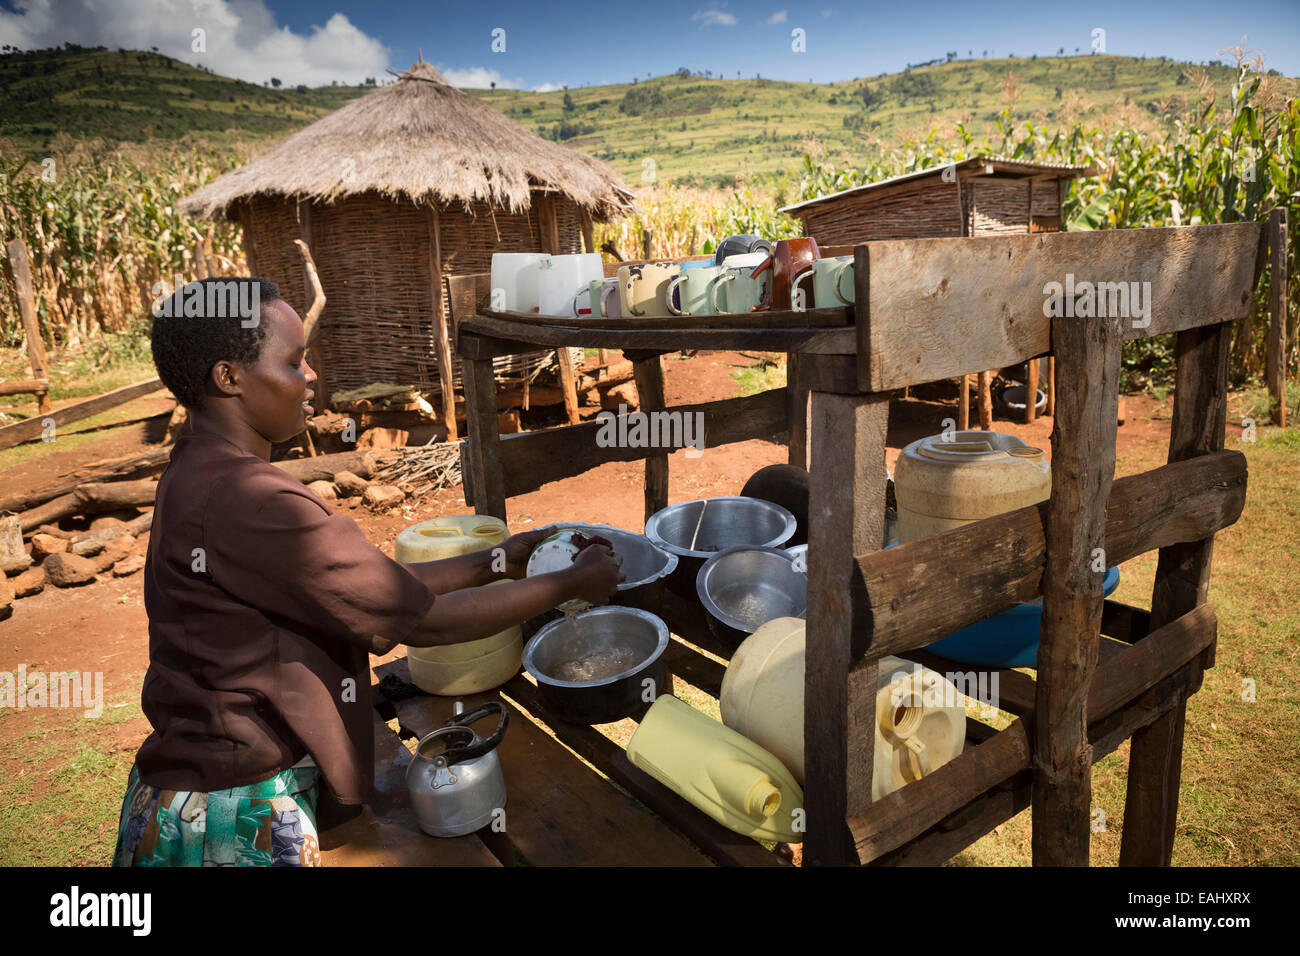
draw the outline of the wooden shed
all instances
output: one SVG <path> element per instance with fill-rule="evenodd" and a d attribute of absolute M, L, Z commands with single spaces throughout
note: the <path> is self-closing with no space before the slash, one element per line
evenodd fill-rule
<path fill-rule="evenodd" d="M 320 378 L 318 408 L 335 392 L 381 381 L 413 386 L 446 404 L 438 346 L 451 361 L 454 386 L 460 383 L 459 363 L 446 348 L 450 307 L 445 276 L 488 271 L 493 252 L 541 251 L 556 254 L 592 251 L 592 223 L 620 215 L 632 206 L 632 195 L 616 171 L 593 157 L 539 137 L 485 103 L 454 88 L 429 64 L 420 60 L 390 85 L 369 93 L 295 133 L 245 165 L 217 179 L 182 202 L 183 210 L 198 217 L 223 217 L 241 223 L 250 272 L 276 281 L 289 303 L 306 310 L 313 295 L 295 240 L 304 240 L 312 252 L 326 299 L 313 360 Z M 529 377 L 554 354 L 544 351 L 498 363 L 499 378 Z"/>
<path fill-rule="evenodd" d="M 820 245 L 849 244 L 876 240 L 974 236 L 1061 231 L 1061 205 L 1067 181 L 1096 173 L 1091 167 L 1026 161 L 981 156 L 946 165 L 929 168 L 791 205 L 781 210 L 802 220 L 805 235 L 815 237 Z"/>

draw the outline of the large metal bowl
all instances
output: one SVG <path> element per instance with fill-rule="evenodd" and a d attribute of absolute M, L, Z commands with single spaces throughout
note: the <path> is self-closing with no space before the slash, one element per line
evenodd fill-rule
<path fill-rule="evenodd" d="M 796 519 L 785 507 L 761 499 L 737 496 L 726 496 L 671 504 L 652 515 L 646 524 L 645 533 L 653 544 L 677 556 L 679 561 L 676 571 L 669 576 L 668 585 L 675 593 L 691 598 L 696 594 L 695 581 L 701 567 L 714 554 L 732 547 L 747 546 L 779 548 L 792 537 L 796 529 Z"/>
<path fill-rule="evenodd" d="M 677 568 L 677 556 L 653 544 L 645 535 L 602 524 L 562 523 L 557 525 L 557 531 L 576 530 L 587 536 L 602 536 L 611 541 L 615 552 L 620 556 L 625 581 L 618 585 L 617 592 L 611 603 L 646 610 L 657 614 L 662 608 L 663 581 Z"/>
<path fill-rule="evenodd" d="M 664 685 L 665 675 L 662 656 L 669 643 L 669 629 L 659 617 L 641 609 L 604 605 L 555 620 L 541 628 L 524 649 L 523 664 L 526 670 L 535 678 L 542 703 L 560 717 L 579 723 L 608 723 L 631 715 L 648 702 L 645 680 L 654 681 L 648 698 L 652 701 Z"/>
<path fill-rule="evenodd" d="M 741 546 L 718 553 L 705 562 L 698 574 L 696 585 L 698 597 L 708 613 L 710 628 L 719 639 L 735 646 L 768 621 L 781 617 L 802 617 L 806 614 L 807 586 L 806 570 L 801 571 L 790 553 L 781 549 Z"/>

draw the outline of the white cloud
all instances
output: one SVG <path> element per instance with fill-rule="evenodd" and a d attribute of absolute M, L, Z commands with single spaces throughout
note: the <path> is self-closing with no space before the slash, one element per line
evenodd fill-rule
<path fill-rule="evenodd" d="M 737 19 L 733 14 L 714 8 L 698 11 L 692 15 L 691 20 L 699 21 L 704 25 L 718 25 L 731 26 L 736 25 Z"/>
<path fill-rule="evenodd" d="M 92 0 L 16 0 L 14 12 L 0 11 L 0 41 L 28 50 L 72 43 L 87 46 L 149 50 L 156 46 L 160 53 L 231 76 L 260 84 L 274 76 L 287 85 L 325 86 L 334 81 L 356 85 L 368 76 L 384 80 L 390 52 L 379 40 L 360 31 L 344 14 L 335 13 L 302 35 L 278 25 L 263 0 L 195 0 L 187 5 L 168 0 L 114 0 L 109 4 Z M 204 30 L 205 52 L 194 51 L 194 30 Z"/>
<path fill-rule="evenodd" d="M 781 10 L 772 14 L 765 22 L 767 24 L 778 24 L 787 22 L 788 18 L 788 10 Z"/>
<path fill-rule="evenodd" d="M 513 79 L 505 78 L 496 70 L 480 66 L 470 67 L 462 69 L 454 68 L 445 68 L 439 65 L 437 69 L 450 84 L 459 88 L 472 88 L 489 89 L 494 81 L 497 89 L 520 89 L 523 85 L 522 79 L 517 77 Z"/>
<path fill-rule="evenodd" d="M 531 87 L 531 91 L 537 93 L 546 93 L 558 91 L 564 88 L 564 84 L 551 82 L 547 82 L 542 84 Z"/>

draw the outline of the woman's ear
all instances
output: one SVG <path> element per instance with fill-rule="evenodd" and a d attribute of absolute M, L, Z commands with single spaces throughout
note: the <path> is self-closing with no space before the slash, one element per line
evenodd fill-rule
<path fill-rule="evenodd" d="M 210 376 L 210 381 L 220 395 L 234 396 L 242 393 L 241 378 L 238 369 L 235 364 L 227 360 L 218 361 L 213 367 Z"/>

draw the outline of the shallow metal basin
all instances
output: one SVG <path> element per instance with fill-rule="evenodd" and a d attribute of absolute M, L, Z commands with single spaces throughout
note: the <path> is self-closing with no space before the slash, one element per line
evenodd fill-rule
<path fill-rule="evenodd" d="M 705 562 L 697 576 L 697 594 L 709 615 L 710 627 L 718 638 L 735 645 L 768 621 L 781 617 L 802 617 L 806 614 L 807 576 L 790 552 L 774 548 L 758 548 L 743 546 L 722 551 Z"/>
<path fill-rule="evenodd" d="M 668 579 L 669 587 L 681 595 L 695 595 L 695 579 L 704 562 L 717 553 L 732 547 L 747 546 L 779 548 L 792 537 L 796 529 L 796 520 L 788 510 L 776 504 L 762 499 L 737 496 L 727 496 L 678 503 L 657 511 L 647 522 L 645 532 L 652 543 L 680 558 L 677 569 Z"/>

